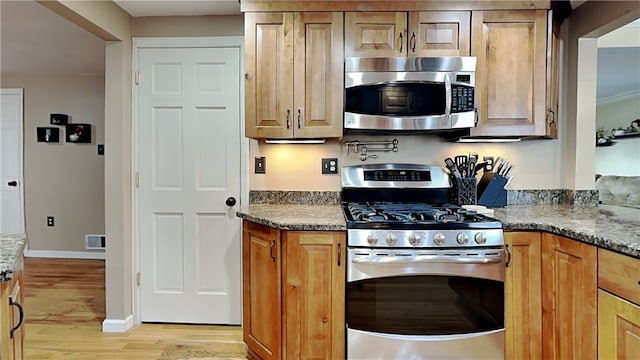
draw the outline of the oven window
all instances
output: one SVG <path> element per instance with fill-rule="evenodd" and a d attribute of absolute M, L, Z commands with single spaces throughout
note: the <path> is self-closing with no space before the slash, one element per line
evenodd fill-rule
<path fill-rule="evenodd" d="M 348 328 L 390 334 L 413 335 L 446 335 L 474 333 L 504 328 L 504 282 L 466 277 L 421 275 L 419 276 L 403 276 L 369 279 L 347 283 L 346 294 L 347 300 L 346 313 Z"/>
<path fill-rule="evenodd" d="M 445 85 L 439 82 L 404 82 L 400 83 L 387 83 L 352 87 L 346 89 L 346 100 L 345 111 L 359 114 L 393 116 L 412 116 L 441 115 L 445 113 L 446 102 Z"/>

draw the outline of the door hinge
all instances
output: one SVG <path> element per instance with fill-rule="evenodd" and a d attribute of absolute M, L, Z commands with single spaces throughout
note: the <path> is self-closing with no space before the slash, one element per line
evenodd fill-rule
<path fill-rule="evenodd" d="M 139 172 L 136 172 L 135 177 L 135 182 L 136 188 L 139 188 L 140 186 L 140 177 Z"/>
<path fill-rule="evenodd" d="M 137 272 L 136 277 L 136 282 L 137 286 L 140 286 L 141 284 L 141 277 L 140 272 Z"/>
<path fill-rule="evenodd" d="M 140 84 L 140 76 L 138 71 L 136 71 L 135 74 L 135 84 L 138 85 Z"/>

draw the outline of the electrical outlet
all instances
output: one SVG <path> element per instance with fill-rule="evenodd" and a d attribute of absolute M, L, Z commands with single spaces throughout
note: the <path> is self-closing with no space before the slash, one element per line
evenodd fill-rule
<path fill-rule="evenodd" d="M 266 174 L 266 157 L 255 157 L 255 162 L 254 173 L 257 174 Z"/>
<path fill-rule="evenodd" d="M 323 158 L 322 161 L 322 174 L 338 174 L 338 159 L 336 158 Z"/>
<path fill-rule="evenodd" d="M 54 217 L 52 216 L 47 216 L 47 226 L 51 226 L 50 227 L 54 226 Z"/>

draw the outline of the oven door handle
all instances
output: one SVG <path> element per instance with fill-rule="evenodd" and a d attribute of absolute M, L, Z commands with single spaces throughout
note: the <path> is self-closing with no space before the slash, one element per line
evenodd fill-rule
<path fill-rule="evenodd" d="M 431 263 L 450 263 L 473 264 L 480 264 L 499 263 L 503 261 L 501 253 L 498 257 L 484 256 L 474 256 L 424 255 L 419 255 L 405 258 L 402 256 L 381 256 L 373 258 L 371 257 L 353 257 L 351 260 L 352 263 L 365 264 L 408 264 Z"/>

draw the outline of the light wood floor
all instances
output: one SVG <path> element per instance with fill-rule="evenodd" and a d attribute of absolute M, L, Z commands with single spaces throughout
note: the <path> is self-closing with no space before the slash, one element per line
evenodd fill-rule
<path fill-rule="evenodd" d="M 105 307 L 104 260 L 82 260 L 26 258 L 24 283 L 25 295 L 25 360 L 49 359 L 58 360 L 145 360 L 160 359 L 164 360 L 193 359 L 246 359 L 246 348 L 242 340 L 242 328 L 235 326 L 144 324 L 136 327 L 123 334 L 101 333 L 101 324 L 105 317 Z"/>

